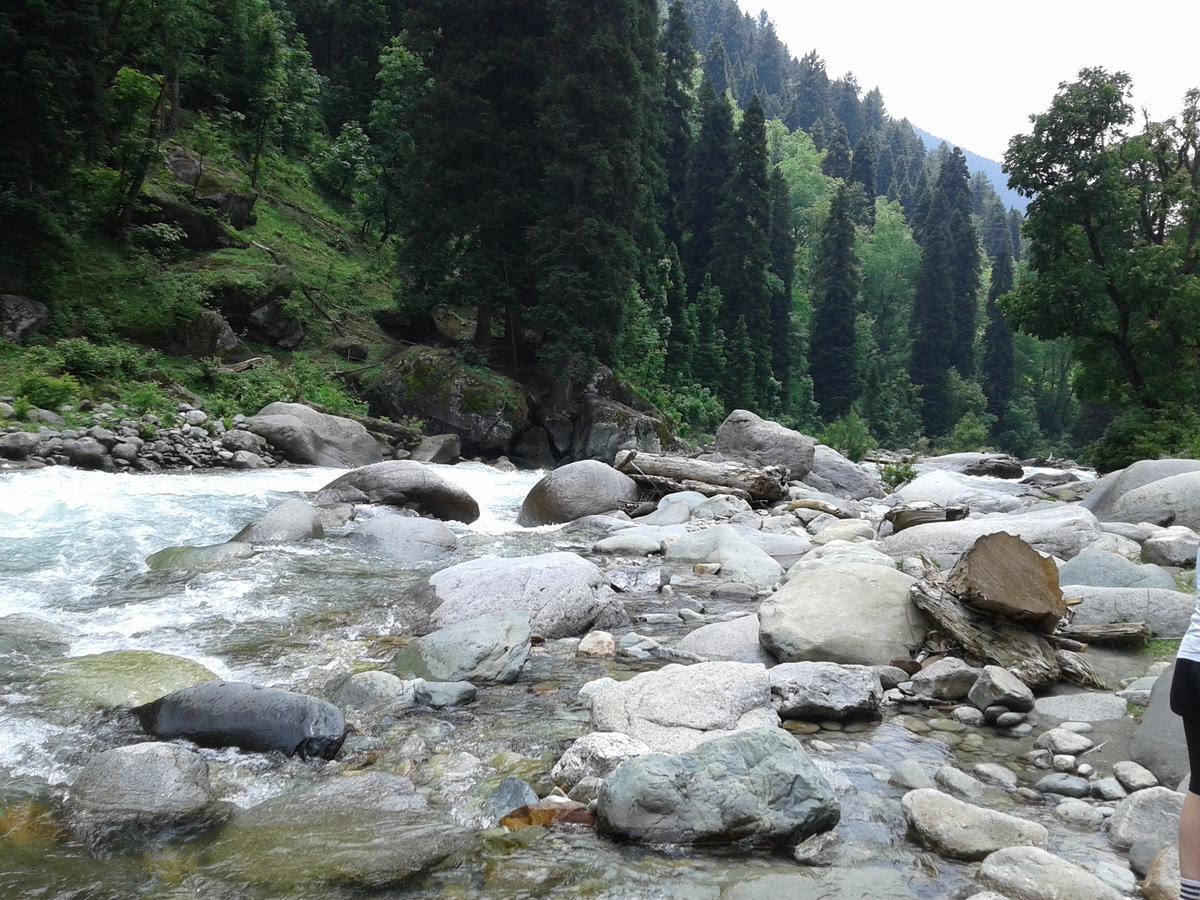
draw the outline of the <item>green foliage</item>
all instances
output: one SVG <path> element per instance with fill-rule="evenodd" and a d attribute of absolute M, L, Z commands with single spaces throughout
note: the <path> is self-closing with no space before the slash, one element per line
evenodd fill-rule
<path fill-rule="evenodd" d="M 988 415 L 975 412 L 967 412 L 960 417 L 951 431 L 939 445 L 947 452 L 965 452 L 986 450 L 989 446 L 992 418 Z"/>
<path fill-rule="evenodd" d="M 28 374 L 21 378 L 17 384 L 17 396 L 36 407 L 53 411 L 64 405 L 75 402 L 80 394 L 81 386 L 78 380 L 70 375 L 53 376 L 41 374 Z"/>
<path fill-rule="evenodd" d="M 855 249 L 855 229 L 851 214 L 849 190 L 844 184 L 839 187 L 822 234 L 816 257 L 813 275 L 813 319 L 809 361 L 815 397 L 823 417 L 828 420 L 844 416 L 860 393 L 861 385 L 856 348 L 856 309 L 860 276 L 859 265 Z"/>
<path fill-rule="evenodd" d="M 822 442 L 831 447 L 854 462 L 859 462 L 877 445 L 871 434 L 866 421 L 855 406 L 847 414 L 830 423 L 825 429 L 822 435 Z"/>
<path fill-rule="evenodd" d="M 1084 458 L 1102 473 L 1125 467 L 1138 460 L 1168 457 L 1200 458 L 1200 414 L 1192 404 L 1172 404 L 1156 410 L 1134 407 L 1123 412 L 1109 425 L 1102 438 L 1087 448 Z"/>
<path fill-rule="evenodd" d="M 1039 424 L 1036 405 L 1032 396 L 1025 396 L 1014 400 L 1006 407 L 1001 418 L 992 428 L 997 447 L 1003 451 L 1023 458 L 1041 455 L 1046 447 L 1046 441 Z"/>
<path fill-rule="evenodd" d="M 164 418 L 172 417 L 176 410 L 175 402 L 160 385 L 152 382 L 137 382 L 123 388 L 118 398 L 119 402 L 137 414 L 155 414 Z M 147 439 L 146 435 L 142 434 L 143 439 Z M 157 429 L 153 434 L 157 437 Z"/>
<path fill-rule="evenodd" d="M 367 180 L 371 158 L 371 149 L 369 139 L 357 122 L 351 121 L 345 123 L 334 142 L 317 156 L 313 166 L 314 175 L 319 185 L 334 196 L 343 200 L 350 200 L 355 187 Z"/>
<path fill-rule="evenodd" d="M 881 481 L 890 494 L 908 482 L 916 478 L 919 474 L 913 465 L 911 460 L 906 458 L 896 463 L 889 463 L 882 466 L 880 472 Z"/>
<path fill-rule="evenodd" d="M 318 404 L 334 414 L 366 414 L 366 405 L 348 396 L 342 385 L 327 375 L 321 367 L 297 355 L 288 367 L 273 360 L 240 373 L 213 373 L 210 394 L 209 408 L 215 415 L 253 414 L 271 402 L 296 402 L 305 401 Z"/>

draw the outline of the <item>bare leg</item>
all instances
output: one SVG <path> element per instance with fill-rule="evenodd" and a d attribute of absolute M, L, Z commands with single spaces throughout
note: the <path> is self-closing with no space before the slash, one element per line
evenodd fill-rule
<path fill-rule="evenodd" d="M 1185 796 L 1179 827 L 1179 853 L 1181 878 L 1189 880 L 1200 880 L 1200 796 L 1189 791 Z"/>

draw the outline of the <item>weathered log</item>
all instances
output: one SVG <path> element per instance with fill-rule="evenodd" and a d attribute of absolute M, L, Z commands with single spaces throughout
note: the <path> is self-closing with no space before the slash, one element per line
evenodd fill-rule
<path fill-rule="evenodd" d="M 906 507 L 894 508 L 884 515 L 884 519 L 893 525 L 893 534 L 918 525 L 950 521 L 956 521 L 967 518 L 970 511 L 969 507 L 961 505 L 944 507 L 926 507 L 922 508 Z"/>
<path fill-rule="evenodd" d="M 1022 539 L 1004 531 L 980 537 L 960 559 L 947 578 L 946 587 L 972 608 L 1026 624 L 1045 634 L 1053 633 L 1067 611 L 1059 583 L 1058 570 L 1053 561 L 1041 555 Z"/>
<path fill-rule="evenodd" d="M 1058 649 L 1055 656 L 1063 678 L 1083 687 L 1093 687 L 1107 690 L 1107 686 L 1082 655 L 1067 649 Z"/>
<path fill-rule="evenodd" d="M 657 478 L 663 478 L 682 484 L 689 482 L 721 487 L 724 494 L 739 491 L 754 500 L 769 501 L 780 500 L 786 496 L 784 471 L 777 467 L 756 468 L 736 461 L 712 462 L 680 457 L 640 453 L 635 450 L 618 451 L 614 464 L 615 468 L 631 476 L 640 475 Z"/>
<path fill-rule="evenodd" d="M 1086 643 L 1116 643 L 1130 641 L 1145 642 L 1150 636 L 1150 629 L 1143 623 L 1113 623 L 1111 624 L 1083 625 L 1068 624 L 1059 628 L 1052 638 L 1063 637 Z"/>
<path fill-rule="evenodd" d="M 787 505 L 788 510 L 793 512 L 802 509 L 816 511 L 841 519 L 847 519 L 853 517 L 838 507 L 828 502 L 814 498 L 803 498 L 791 501 Z"/>
<path fill-rule="evenodd" d="M 1042 636 L 1020 626 L 991 621 L 987 616 L 967 607 L 948 589 L 929 563 L 926 568 L 927 577 L 916 582 L 910 589 L 911 600 L 922 610 L 969 656 L 984 660 L 1009 670 L 1030 687 L 1044 687 L 1059 679 L 1061 671 L 1053 649 Z"/>
<path fill-rule="evenodd" d="M 647 475 L 636 471 L 626 472 L 643 490 L 643 494 L 651 498 L 660 498 L 669 494 L 692 490 L 706 496 L 731 495 L 749 502 L 752 498 L 745 490 L 690 480 L 676 480 L 660 476 Z"/>

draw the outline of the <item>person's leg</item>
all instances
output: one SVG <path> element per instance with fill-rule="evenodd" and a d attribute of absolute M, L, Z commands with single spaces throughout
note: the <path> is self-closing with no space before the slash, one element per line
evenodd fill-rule
<path fill-rule="evenodd" d="M 1200 900 L 1200 664 L 1190 660 L 1179 659 L 1176 664 L 1170 695 L 1171 709 L 1182 718 L 1191 766 L 1189 788 L 1185 798 L 1179 824 L 1179 854 L 1181 883 L 1180 900 Z"/>

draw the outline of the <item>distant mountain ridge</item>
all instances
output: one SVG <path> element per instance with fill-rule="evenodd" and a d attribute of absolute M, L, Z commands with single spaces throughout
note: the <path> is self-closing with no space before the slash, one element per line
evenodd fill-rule
<path fill-rule="evenodd" d="M 1009 188 L 1007 184 L 1008 178 L 999 162 L 980 156 L 966 148 L 962 148 L 970 172 L 981 172 L 986 176 L 1001 199 L 1007 207 L 1015 208 L 1024 213 L 1028 204 L 1028 200 Z M 928 151 L 932 152 L 943 142 L 956 147 L 954 142 L 936 136 L 914 125 L 913 129 Z"/>

